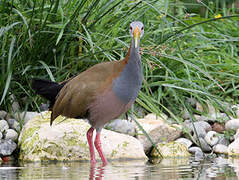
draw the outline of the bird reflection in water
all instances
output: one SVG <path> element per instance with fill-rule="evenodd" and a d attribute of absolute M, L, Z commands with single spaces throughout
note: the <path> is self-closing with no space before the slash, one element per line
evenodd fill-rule
<path fill-rule="evenodd" d="M 89 180 L 95 180 L 93 179 L 97 180 L 101 180 L 102 178 L 103 176 L 104 178 L 105 165 L 101 165 L 97 167 L 96 168 L 96 164 L 93 164 L 91 163 L 89 178 Z"/>

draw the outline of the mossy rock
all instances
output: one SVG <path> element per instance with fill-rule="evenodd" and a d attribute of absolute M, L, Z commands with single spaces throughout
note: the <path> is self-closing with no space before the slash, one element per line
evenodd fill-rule
<path fill-rule="evenodd" d="M 24 126 L 19 138 L 20 156 L 19 155 L 20 160 L 25 161 L 45 161 L 52 160 L 67 161 L 90 160 L 90 155 L 87 141 L 86 137 L 86 133 L 90 127 L 88 123 L 83 120 L 79 119 L 73 119 L 67 118 L 60 116 L 55 120 L 52 126 L 50 126 L 50 112 L 44 112 L 35 117 L 27 122 Z M 103 129 L 101 135 L 102 147 L 107 159 L 142 159 L 146 160 L 147 158 L 143 150 L 143 147 L 139 141 L 135 138 L 131 136 L 126 135 Z M 99 159 L 98 153 L 96 153 L 96 158 Z"/>
<path fill-rule="evenodd" d="M 162 143 L 158 143 L 156 146 L 158 150 L 158 152 L 154 147 L 153 150 L 151 152 L 151 156 L 155 158 L 172 158 L 185 157 L 189 157 L 191 155 L 188 151 L 188 148 L 184 144 L 177 142 L 173 141 L 173 142 Z M 160 155 L 159 153 L 160 151 Z"/>

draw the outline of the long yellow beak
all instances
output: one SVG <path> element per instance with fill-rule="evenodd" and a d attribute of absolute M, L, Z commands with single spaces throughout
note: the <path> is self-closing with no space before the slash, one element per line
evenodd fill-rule
<path fill-rule="evenodd" d="M 138 27 L 136 27 L 133 33 L 133 37 L 135 42 L 135 48 L 139 47 L 138 46 L 138 41 L 140 37 L 140 32 Z"/>

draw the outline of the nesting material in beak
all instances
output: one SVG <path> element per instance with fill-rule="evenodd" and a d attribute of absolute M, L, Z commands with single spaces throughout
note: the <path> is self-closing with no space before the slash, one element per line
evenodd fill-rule
<path fill-rule="evenodd" d="M 138 46 L 138 41 L 140 37 L 140 32 L 138 27 L 136 27 L 133 33 L 133 35 L 135 43 L 135 48 L 139 47 Z"/>

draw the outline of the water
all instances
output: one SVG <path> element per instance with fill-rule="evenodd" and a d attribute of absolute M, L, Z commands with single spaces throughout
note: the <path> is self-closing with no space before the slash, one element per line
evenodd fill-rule
<path fill-rule="evenodd" d="M 54 180 L 92 180 L 98 180 L 102 179 L 113 180 L 171 180 L 190 179 L 205 180 L 209 179 L 218 180 L 233 180 L 239 179 L 239 159 L 229 159 L 217 158 L 210 160 L 206 160 L 199 162 L 194 161 L 192 157 L 189 159 L 163 159 L 160 163 L 155 165 L 148 162 L 136 161 L 123 161 L 125 162 L 115 161 L 104 167 L 98 163 L 95 167 L 91 167 L 89 162 L 82 163 L 80 162 L 70 162 L 62 163 L 64 162 L 50 163 L 26 163 L 22 165 L 15 165 L 11 163 L 2 164 L 0 168 L 0 179 L 3 180 L 26 179 L 33 180 L 38 179 L 45 180 L 49 179 Z"/>

